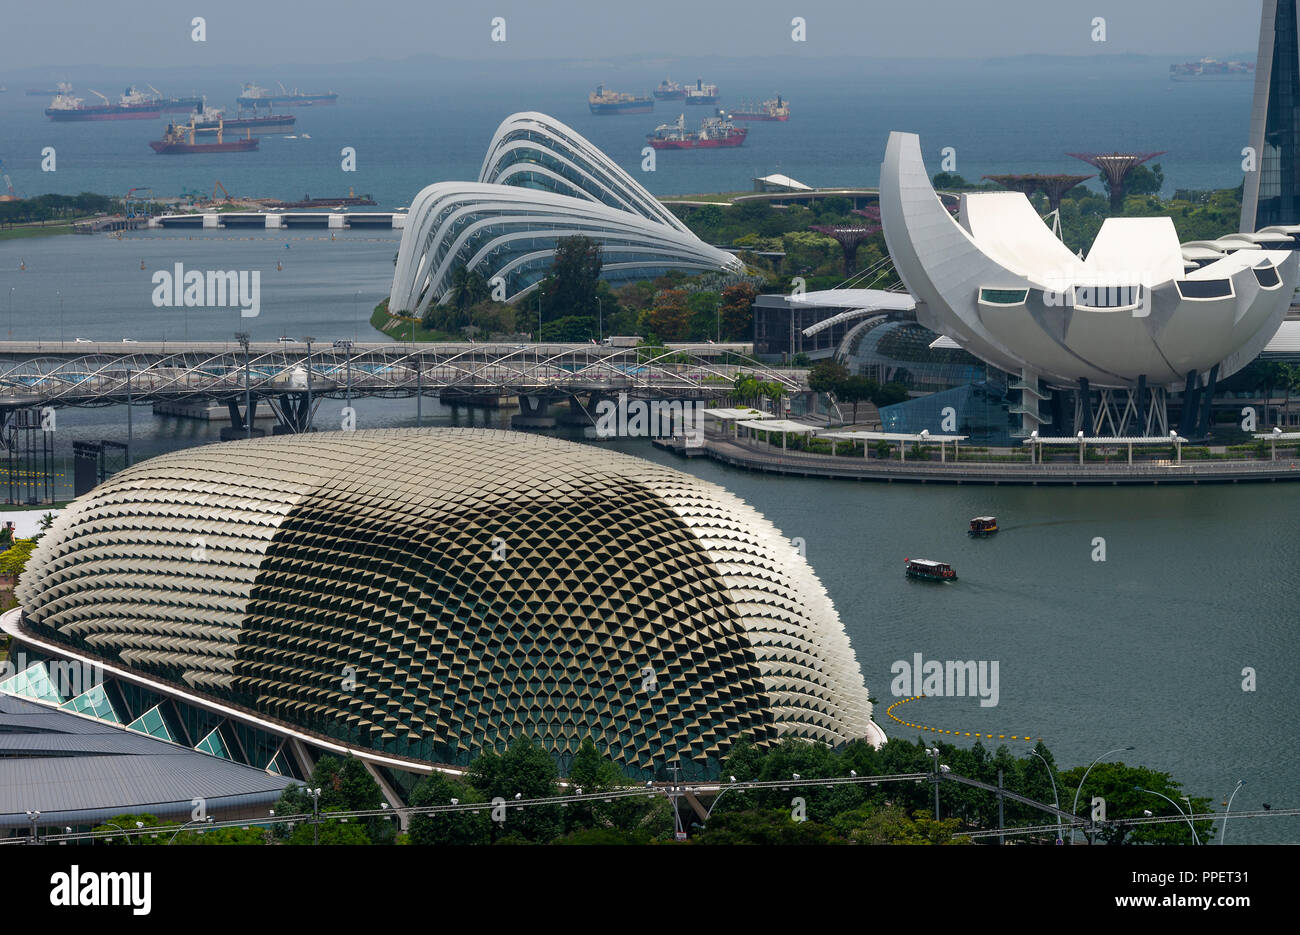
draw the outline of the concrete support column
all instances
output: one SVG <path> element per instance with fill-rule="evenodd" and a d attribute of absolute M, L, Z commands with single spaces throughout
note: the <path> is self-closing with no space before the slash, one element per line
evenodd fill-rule
<path fill-rule="evenodd" d="M 521 395 L 517 399 L 521 411 L 511 417 L 511 428 L 555 428 L 557 419 L 549 415 L 548 411 L 550 399 L 542 395 Z"/>

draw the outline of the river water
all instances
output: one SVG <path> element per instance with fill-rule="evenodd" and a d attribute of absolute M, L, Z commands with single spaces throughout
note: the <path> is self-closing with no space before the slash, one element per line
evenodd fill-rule
<path fill-rule="evenodd" d="M 933 698 L 908 704 L 900 715 L 910 721 L 952 730 L 1042 737 L 1063 766 L 1086 763 L 1108 749 L 1133 745 L 1125 760 L 1173 773 L 1189 793 L 1222 799 L 1244 778 L 1233 809 L 1295 805 L 1300 756 L 1294 743 L 1300 626 L 1292 603 L 1300 554 L 1300 488 L 1286 484 L 1072 489 L 916 486 L 789 478 L 744 472 L 701 459 L 682 461 L 638 439 L 611 443 L 622 450 L 687 471 L 732 490 L 766 515 L 787 535 L 804 539 L 807 556 L 840 611 L 876 705 L 876 718 L 891 736 L 914 738 L 918 732 L 888 720 L 893 662 L 914 658 L 998 662 L 999 704 L 982 708 L 977 698 Z M 64 337 L 225 340 L 239 327 L 261 340 L 292 336 L 379 338 L 366 321 L 369 309 L 387 290 L 397 236 L 359 230 L 330 239 L 326 232 L 149 234 L 0 241 L 0 316 L 12 285 L 15 297 L 14 338 L 58 341 L 61 292 Z M 189 317 L 151 306 L 149 275 L 178 261 L 206 268 L 263 270 L 263 310 L 257 319 L 237 319 L 231 311 L 190 310 Z M 155 416 L 141 405 L 132 412 L 135 457 L 216 440 L 219 425 Z M 126 408 L 59 411 L 58 458 L 67 459 L 73 439 L 126 439 Z M 1300 840 L 1300 820 L 1280 818 L 1236 822 L 1229 833 L 1232 843 Z M 414 400 L 359 400 L 360 427 L 414 425 Z M 508 426 L 509 410 L 452 410 L 426 399 L 423 423 Z M 904 578 L 905 556 L 951 561 L 961 578 L 957 583 L 937 587 Z M 969 516 L 997 514 L 1003 531 L 989 540 L 971 540 L 964 534 Z M 331 425 L 340 402 L 326 400 L 316 425 Z M 1256 670 L 1256 691 L 1243 691 L 1243 669 Z M 1096 561 L 1099 539 L 1104 540 L 1105 561 Z"/>

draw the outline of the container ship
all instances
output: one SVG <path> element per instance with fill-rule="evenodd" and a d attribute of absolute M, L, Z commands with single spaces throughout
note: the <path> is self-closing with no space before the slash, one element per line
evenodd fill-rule
<path fill-rule="evenodd" d="M 116 104 L 98 91 L 90 91 L 103 100 L 104 104 L 86 104 L 84 100 L 72 94 L 70 86 L 60 84 L 59 92 L 44 113 L 55 122 L 133 119 L 154 119 L 166 112 L 186 112 L 202 104 L 202 97 L 165 97 L 155 91 L 156 97 L 151 97 L 133 87 L 127 87 Z"/>
<path fill-rule="evenodd" d="M 1253 81 L 1255 76 L 1255 63 L 1224 62 L 1209 58 L 1204 58 L 1197 62 L 1170 65 L 1170 80 L 1179 82 L 1202 81 Z"/>
<path fill-rule="evenodd" d="M 742 106 L 730 114 L 731 119 L 735 120 L 756 121 L 788 121 L 790 112 L 789 105 L 779 94 L 776 98 L 765 101 L 760 105 L 747 104 Z"/>
<path fill-rule="evenodd" d="M 249 83 L 244 85 L 236 103 L 242 107 L 255 107 L 263 106 L 270 107 L 275 104 L 296 104 L 300 105 L 323 104 L 334 104 L 339 96 L 336 92 L 314 93 L 303 92 L 297 89 L 288 90 L 281 84 L 279 93 Z"/>
<path fill-rule="evenodd" d="M 233 117 L 226 117 L 221 109 L 209 108 L 205 105 L 195 110 L 194 119 L 196 127 L 201 130 L 212 129 L 223 123 L 225 130 L 241 131 L 246 130 L 255 131 L 260 134 L 287 133 L 292 132 L 296 123 L 296 116 L 289 114 L 268 114 L 259 116 L 256 112 L 246 113 L 242 111 Z"/>
<path fill-rule="evenodd" d="M 637 97 L 631 94 L 608 91 L 601 84 L 589 96 L 589 108 L 591 113 L 599 115 L 632 114 L 649 113 L 653 111 L 654 97 Z"/>
<path fill-rule="evenodd" d="M 656 150 L 673 149 L 736 147 L 742 145 L 748 133 L 748 128 L 737 127 L 725 117 L 706 117 L 698 131 L 687 131 L 683 113 L 674 124 L 661 125 L 652 133 L 647 135 L 647 143 Z"/>
<path fill-rule="evenodd" d="M 719 101 L 718 87 L 714 84 L 705 84 L 698 77 L 695 86 L 686 88 L 684 100 L 687 105 L 713 105 Z"/>
<path fill-rule="evenodd" d="M 653 91 L 653 96 L 658 100 L 681 100 L 685 98 L 686 94 L 686 89 L 680 84 L 669 79 L 664 79 Z"/>
<path fill-rule="evenodd" d="M 259 138 L 251 136 L 251 131 L 244 131 L 248 134 L 245 138 L 228 141 L 224 141 L 224 124 L 220 120 L 215 128 L 199 127 L 192 120 L 189 125 L 177 126 L 170 123 L 162 139 L 150 142 L 150 146 L 159 154 L 197 154 L 201 153 L 254 151 L 258 149 Z M 215 135 L 215 142 L 197 142 L 199 133 L 210 133 Z"/>

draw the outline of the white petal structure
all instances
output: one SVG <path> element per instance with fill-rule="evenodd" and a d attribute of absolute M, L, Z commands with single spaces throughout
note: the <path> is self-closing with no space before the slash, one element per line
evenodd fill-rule
<path fill-rule="evenodd" d="M 636 181 L 580 135 L 563 124 L 539 113 L 518 113 L 504 120 L 494 136 L 477 182 L 440 182 L 424 188 L 411 204 L 397 258 L 389 304 L 390 311 L 417 315 L 450 298 L 453 270 L 462 265 L 489 280 L 500 275 L 505 284 L 505 299 L 510 302 L 529 292 L 548 271 L 559 239 L 584 234 L 602 245 L 603 277 L 616 281 L 652 278 L 670 270 L 700 271 L 744 269 L 736 256 L 705 244 Z"/>
<path fill-rule="evenodd" d="M 729 492 L 681 472 L 592 446 L 519 433 L 467 428 L 323 433 L 211 445 L 157 457 L 119 473 L 65 509 L 36 549 L 17 589 L 27 633 L 220 703 L 356 749 L 456 767 L 523 734 L 563 759 L 589 736 L 630 774 L 647 776 L 679 758 L 696 775 L 715 775 L 729 746 L 742 734 L 764 744 L 789 735 L 837 744 L 857 738 L 880 742 L 862 675 L 836 610 L 811 568 L 772 524 Z"/>
<path fill-rule="evenodd" d="M 570 127 L 546 115 L 535 112 L 521 112 L 506 118 L 495 132 L 477 180 L 482 183 L 514 185 L 587 199 L 659 222 L 684 233 L 690 233 L 686 225 L 612 160 Z"/>
<path fill-rule="evenodd" d="M 885 237 L 897 271 L 917 303 L 917 321 L 999 368 L 1065 387 L 1084 379 L 1094 387 L 1130 388 L 1143 379 L 1151 386 L 1181 387 L 1184 380 L 1218 366 L 1221 380 L 1256 356 L 1282 323 L 1295 288 L 1299 258 L 1288 250 L 1240 249 L 1189 273 L 1170 218 L 1107 218 L 1084 261 L 1058 242 L 1021 192 L 963 194 L 960 221 L 951 217 L 932 189 L 916 134 L 893 132 L 881 168 L 880 203 Z"/>

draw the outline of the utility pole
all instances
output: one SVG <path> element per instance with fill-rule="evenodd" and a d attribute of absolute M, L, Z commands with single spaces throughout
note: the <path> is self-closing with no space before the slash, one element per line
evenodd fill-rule
<path fill-rule="evenodd" d="M 250 337 L 248 332 L 236 332 L 235 336 L 237 341 L 243 350 L 244 362 L 245 416 L 246 438 L 251 439 L 252 435 L 252 420 L 250 378 L 249 368 L 250 364 L 249 349 Z"/>
<path fill-rule="evenodd" d="M 998 826 L 1000 831 L 1005 828 L 1004 815 L 1004 798 L 1002 793 L 1003 787 L 1003 769 L 998 769 Z M 1005 834 L 999 834 L 999 845 L 1005 845 Z"/>

